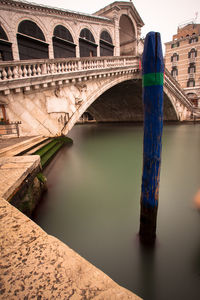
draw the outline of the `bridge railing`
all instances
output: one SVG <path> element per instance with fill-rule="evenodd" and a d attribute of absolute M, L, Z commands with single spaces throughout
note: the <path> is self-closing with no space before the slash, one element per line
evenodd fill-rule
<path fill-rule="evenodd" d="M 177 93 L 177 97 L 178 97 L 181 103 L 182 103 L 191 110 L 195 110 L 195 108 L 194 106 L 179 84 L 173 77 L 170 72 L 169 72 L 167 68 L 165 68 L 165 83 L 168 87 L 170 89 Z"/>
<path fill-rule="evenodd" d="M 32 77 L 36 77 L 46 75 L 67 73 L 79 71 L 93 70 L 96 69 L 116 68 L 118 67 L 139 66 L 139 57 L 95 57 L 91 58 L 67 59 L 64 58 L 60 59 L 38 60 L 23 61 L 5 62 L 0 63 L 0 81 L 4 81 L 23 78 Z"/>

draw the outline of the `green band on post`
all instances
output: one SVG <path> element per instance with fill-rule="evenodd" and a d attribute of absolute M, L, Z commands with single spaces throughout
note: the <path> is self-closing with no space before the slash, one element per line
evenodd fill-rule
<path fill-rule="evenodd" d="M 142 79 L 142 83 L 143 87 L 145 86 L 162 85 L 163 85 L 164 77 L 163 73 L 146 73 L 148 74 L 143 74 Z"/>

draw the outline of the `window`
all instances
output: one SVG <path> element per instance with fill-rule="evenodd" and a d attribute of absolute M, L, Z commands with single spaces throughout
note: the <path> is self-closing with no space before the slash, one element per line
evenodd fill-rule
<path fill-rule="evenodd" d="M 180 43 L 178 42 L 171 44 L 171 48 L 179 47 Z"/>
<path fill-rule="evenodd" d="M 76 46 L 74 43 L 72 36 L 69 30 L 65 27 L 61 25 L 57 25 L 54 30 L 54 34 L 52 39 L 53 41 L 54 58 L 60 58 L 75 57 L 76 55 L 76 49 L 75 51 Z"/>
<path fill-rule="evenodd" d="M 187 83 L 187 87 L 194 87 L 195 85 L 195 80 L 193 79 L 189 79 Z"/>
<path fill-rule="evenodd" d="M 45 59 L 49 57 L 48 48 L 49 46 L 47 42 L 45 41 L 45 37 L 42 31 L 35 22 L 34 22 L 30 20 L 24 20 L 19 24 L 18 29 L 17 38 L 19 54 L 20 60 L 41 59 Z"/>
<path fill-rule="evenodd" d="M 198 37 L 196 36 L 197 37 L 193 37 L 189 39 L 189 43 L 193 43 L 198 42 Z"/>
<path fill-rule="evenodd" d="M 174 53 L 171 57 L 171 62 L 177 62 L 179 59 L 179 55 L 176 53 Z"/>
<path fill-rule="evenodd" d="M 177 67 L 173 67 L 171 73 L 172 76 L 175 77 L 178 75 L 178 71 Z"/>
<path fill-rule="evenodd" d="M 93 35 L 89 29 L 85 28 L 81 30 L 79 38 L 79 45 L 80 53 L 80 57 L 86 57 L 97 56 L 97 49 L 98 45 L 95 42 L 94 36 Z"/>
<path fill-rule="evenodd" d="M 189 67 L 188 68 L 188 73 L 191 73 L 189 74 L 194 73 L 196 72 L 196 68 L 194 63 L 190 63 Z"/>
<path fill-rule="evenodd" d="M 197 57 L 197 49 L 196 51 L 193 47 L 188 54 L 188 58 L 193 58 Z"/>

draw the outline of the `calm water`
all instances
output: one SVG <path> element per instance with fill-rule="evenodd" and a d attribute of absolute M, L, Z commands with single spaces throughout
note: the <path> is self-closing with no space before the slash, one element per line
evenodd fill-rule
<path fill-rule="evenodd" d="M 200 125 L 164 125 L 159 205 L 157 227 L 157 239 L 155 247 L 151 249 L 144 248 L 140 245 L 137 234 L 139 227 L 141 175 L 142 174 L 143 128 L 139 125 L 104 124 L 100 125 L 93 125 L 75 126 L 70 135 L 74 141 L 74 145 L 69 149 L 64 147 L 45 171 L 48 180 L 49 190 L 36 212 L 34 219 L 44 230 L 60 239 L 106 273 L 117 282 L 145 299 L 160 300 L 195 300 L 200 299 L 200 214 L 193 206 L 193 198 L 200 186 Z"/>

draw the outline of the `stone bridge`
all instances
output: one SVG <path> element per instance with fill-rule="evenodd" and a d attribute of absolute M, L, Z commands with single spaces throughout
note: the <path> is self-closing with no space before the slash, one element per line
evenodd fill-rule
<path fill-rule="evenodd" d="M 34 135 L 41 134 L 47 136 L 53 136 L 63 134 L 67 134 L 85 111 L 103 94 L 108 90 L 124 82 L 132 82 L 133 86 L 137 84 L 141 88 L 141 72 L 139 69 L 139 57 L 127 56 L 121 57 L 105 57 L 70 59 L 53 59 L 30 61 L 4 62 L 0 64 L 0 100 L 5 106 L 8 119 L 14 121 L 21 121 L 21 135 Z M 174 111 L 177 120 L 183 121 L 191 119 L 192 115 L 199 113 L 198 109 L 194 108 L 178 84 L 166 69 L 164 84 L 164 90 L 165 98 L 169 100 Z M 131 94 L 132 102 L 134 102 L 134 94 Z M 140 99 L 142 104 L 142 97 L 140 94 Z"/>
<path fill-rule="evenodd" d="M 116 1 L 98 11 L 92 15 L 40 5 L 21 0 L 0 0 L 0 123 L 13 122 L 21 122 L 20 129 L 20 135 L 38 135 L 53 136 L 67 133 L 85 112 L 98 122 L 123 121 L 143 121 L 141 72 L 139 68 L 140 59 L 143 49 L 143 42 L 141 38 L 141 28 L 144 24 L 141 18 L 132 2 Z M 178 84 L 166 69 L 164 85 L 164 120 L 190 120 L 195 116 L 200 116 L 200 111 L 192 105 Z"/>

